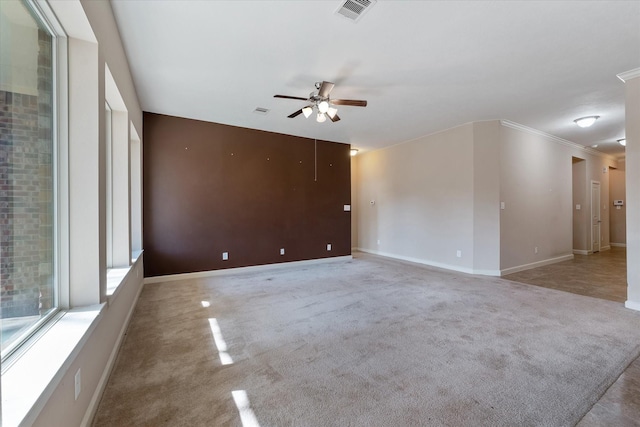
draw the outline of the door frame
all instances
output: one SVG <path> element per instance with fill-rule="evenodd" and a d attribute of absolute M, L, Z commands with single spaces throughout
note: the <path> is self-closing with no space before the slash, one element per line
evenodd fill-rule
<path fill-rule="evenodd" d="M 601 196 L 601 181 L 591 180 L 589 190 L 591 202 L 590 219 L 590 231 L 591 243 L 590 245 L 591 249 L 591 253 L 600 252 L 602 249 L 602 219 Z M 598 227 L 597 225 L 598 233 L 598 241 L 597 239 L 598 246 L 598 250 L 594 250 L 594 207 L 597 207 L 598 219 Z M 597 184 L 598 192 L 598 199 L 596 203 L 594 203 L 593 191 L 594 189 L 594 184 Z"/>

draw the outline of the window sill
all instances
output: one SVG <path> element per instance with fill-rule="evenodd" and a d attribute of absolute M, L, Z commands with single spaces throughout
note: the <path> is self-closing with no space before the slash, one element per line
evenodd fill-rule
<path fill-rule="evenodd" d="M 10 427 L 33 423 L 37 416 L 48 400 L 75 358 L 96 326 L 106 304 L 101 304 L 69 310 L 66 312 L 15 361 L 2 375 L 2 426 Z"/>
<path fill-rule="evenodd" d="M 29 341 L 25 342 L 26 349 L 4 363 L 1 380 L 2 400 L 2 416 L 0 427 L 14 427 L 32 424 L 56 389 L 100 321 L 100 317 L 117 296 L 129 274 L 142 275 L 141 267 L 136 264 L 143 252 L 140 252 L 133 261 L 130 267 L 108 270 L 107 275 L 107 298 L 105 303 L 63 311 Z"/>
<path fill-rule="evenodd" d="M 106 291 L 107 303 L 110 304 L 116 298 L 120 285 L 126 281 L 128 274 L 136 274 L 139 278 L 140 272 L 136 265 L 137 262 L 144 251 L 136 251 L 132 254 L 131 265 L 127 267 L 117 268 L 111 268 L 107 270 L 107 276 Z"/>

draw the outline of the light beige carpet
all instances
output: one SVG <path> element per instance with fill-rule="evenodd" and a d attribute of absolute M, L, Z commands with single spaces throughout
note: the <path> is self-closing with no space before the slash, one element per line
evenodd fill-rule
<path fill-rule="evenodd" d="M 624 309 L 621 304 L 493 278 L 465 275 L 359 254 L 351 261 L 149 285 L 144 287 L 119 356 L 95 418 L 94 426 L 571 426 L 576 424 L 640 351 L 640 313 Z"/>

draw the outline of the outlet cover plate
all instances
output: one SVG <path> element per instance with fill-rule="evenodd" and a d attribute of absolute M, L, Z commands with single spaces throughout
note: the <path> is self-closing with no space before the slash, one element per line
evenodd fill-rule
<path fill-rule="evenodd" d="M 81 369 L 79 368 L 75 375 L 74 380 L 75 396 L 75 400 L 77 400 L 81 391 Z"/>

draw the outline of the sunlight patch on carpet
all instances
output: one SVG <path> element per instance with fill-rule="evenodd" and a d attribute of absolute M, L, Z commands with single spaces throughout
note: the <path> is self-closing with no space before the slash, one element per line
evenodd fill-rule
<path fill-rule="evenodd" d="M 248 396 L 245 390 L 233 390 L 232 393 L 234 401 L 238 409 L 243 427 L 261 427 L 256 417 L 254 412 L 251 408 Z"/>
<path fill-rule="evenodd" d="M 233 361 L 231 357 L 228 353 L 228 348 L 223 336 L 216 318 L 208 318 L 210 326 L 213 336 L 219 355 L 222 364 L 225 365 L 233 364 Z"/>

